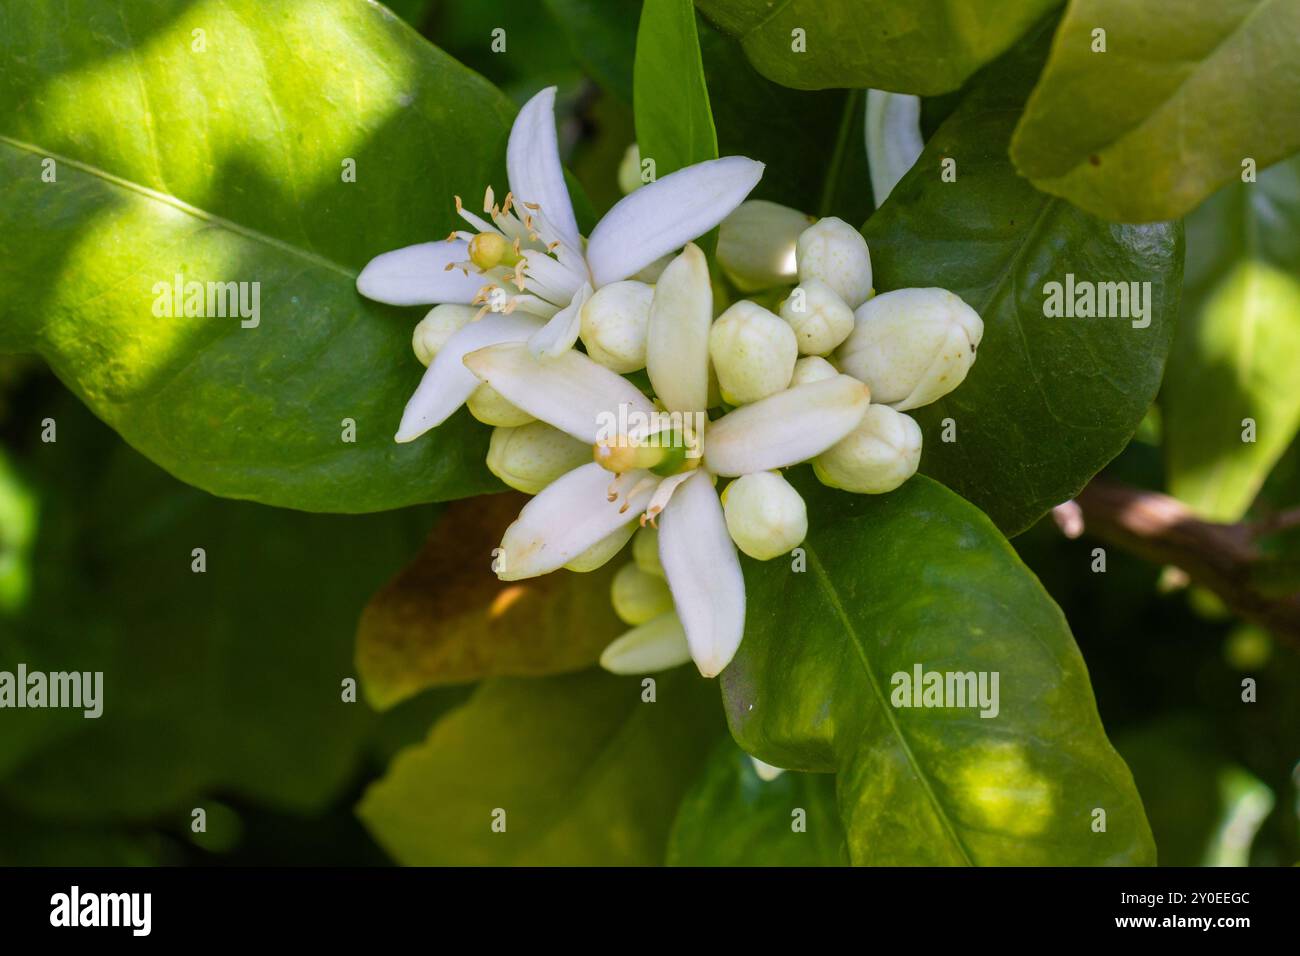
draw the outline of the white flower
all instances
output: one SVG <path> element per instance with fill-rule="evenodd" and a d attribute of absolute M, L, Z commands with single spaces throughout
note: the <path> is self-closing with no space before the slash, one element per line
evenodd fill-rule
<path fill-rule="evenodd" d="M 922 434 L 920 427 L 911 417 L 888 406 L 874 404 L 869 407 L 860 424 L 842 440 L 813 459 L 814 473 L 823 484 L 846 491 L 863 494 L 879 494 L 894 490 L 916 473 L 921 458 Z"/>
<path fill-rule="evenodd" d="M 684 168 L 640 188 L 617 203 L 595 227 L 584 249 L 565 182 L 558 151 L 554 113 L 555 87 L 538 92 L 520 111 L 511 129 L 507 151 L 507 167 L 511 191 L 499 206 L 490 187 L 484 197 L 483 218 L 467 210 L 457 197 L 457 211 L 473 231 L 456 231 L 444 242 L 427 242 L 385 253 L 372 260 L 357 278 L 357 290 L 368 298 L 395 305 L 447 303 L 479 305 L 496 313 L 526 313 L 540 321 L 534 328 L 496 326 L 497 342 L 528 340 L 534 354 L 553 356 L 570 349 L 578 337 L 582 306 L 595 289 L 630 277 L 719 224 L 747 196 L 761 178 L 764 165 L 741 156 L 725 157 Z M 396 441 L 410 441 L 446 420 L 468 397 L 466 382 L 434 361 L 405 410 Z M 444 350 L 464 354 L 457 337 L 471 334 L 476 321 L 448 339 Z M 480 331 L 473 347 L 491 345 Z"/>
<path fill-rule="evenodd" d="M 796 245 L 797 269 L 801 284 L 813 279 L 821 280 L 851 309 L 855 309 L 870 297 L 872 286 L 872 267 L 867 243 L 858 230 L 837 217 L 825 217 L 801 233 Z"/>
<path fill-rule="evenodd" d="M 820 280 L 814 278 L 801 283 L 779 307 L 780 314 L 796 333 L 799 353 L 804 355 L 827 356 L 846 339 L 854 328 L 854 313 L 830 287 Z"/>
<path fill-rule="evenodd" d="M 844 375 L 778 393 L 707 424 L 708 342 L 713 303 L 707 264 L 699 249 L 690 244 L 665 270 L 657 287 L 648 330 L 647 375 L 665 413 L 624 378 L 572 349 L 552 359 L 537 359 L 522 342 L 496 345 L 465 356 L 465 364 L 513 404 L 593 447 L 594 461 L 565 474 L 532 499 L 505 533 L 496 567 L 502 580 L 516 580 L 554 571 L 636 519 L 657 523 L 659 557 L 692 658 L 705 676 L 716 676 L 733 657 L 744 631 L 745 583 L 714 484 L 716 475 L 736 476 L 781 468 L 809 459 L 839 441 L 859 423 L 868 405 L 867 388 Z"/>
<path fill-rule="evenodd" d="M 716 373 L 722 398 L 729 404 L 737 405 L 754 402 L 789 387 L 799 352 L 797 336 L 790 324 L 777 315 L 749 300 L 742 300 L 730 306 L 711 327 L 709 339 L 709 355 Z"/>

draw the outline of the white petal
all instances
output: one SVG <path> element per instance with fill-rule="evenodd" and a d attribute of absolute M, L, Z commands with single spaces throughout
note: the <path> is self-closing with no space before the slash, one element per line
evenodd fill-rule
<path fill-rule="evenodd" d="M 359 293 L 372 300 L 394 305 L 443 304 L 470 304 L 478 291 L 488 280 L 471 270 L 467 276 L 460 268 L 446 269 L 447 264 L 468 261 L 468 244 L 462 240 L 425 242 L 381 254 L 370 261 L 357 277 L 356 286 Z"/>
<path fill-rule="evenodd" d="M 699 248 L 691 242 L 664 270 L 656 285 L 651 307 L 647 341 L 646 368 L 655 393 L 669 411 L 702 411 L 708 407 L 708 345 L 712 314 L 712 292 L 707 262 Z"/>
<path fill-rule="evenodd" d="M 638 189 L 618 202 L 601 220 L 591 234 L 587 250 L 587 262 L 596 287 L 629 277 L 662 256 L 679 248 L 715 227 L 744 200 L 763 175 L 763 164 L 744 157 L 732 156 L 704 162 L 677 171 Z"/>
<path fill-rule="evenodd" d="M 737 552 L 728 534 L 720 501 L 707 473 L 698 470 L 675 491 L 669 506 L 659 520 L 659 553 L 679 617 L 685 629 L 692 656 L 704 677 L 715 677 L 732 659 L 743 637 L 745 612 L 745 589 Z"/>
<path fill-rule="evenodd" d="M 617 437 L 620 406 L 626 406 L 628 414 L 654 415 L 654 405 L 628 380 L 595 362 L 581 352 L 569 350 L 553 358 L 538 359 L 532 356 L 527 345 L 521 343 L 493 346 L 465 356 L 464 362 L 480 380 L 488 383 L 513 404 L 537 418 L 589 444 Z"/>
<path fill-rule="evenodd" d="M 756 758 L 751 756 L 750 759 L 754 770 L 759 779 L 765 782 L 770 782 L 775 780 L 787 771 L 783 769 L 766 763 Z"/>
<path fill-rule="evenodd" d="M 406 406 L 395 438 L 396 442 L 409 442 L 442 423 L 464 403 L 481 382 L 463 365 L 463 357 L 467 354 L 501 342 L 523 342 L 541 326 L 540 320 L 524 314 L 489 314 L 478 320 L 470 322 L 449 337 L 427 369 L 419 385 Z"/>
<path fill-rule="evenodd" d="M 915 163 L 924 149 L 920 126 L 920 100 L 918 96 L 871 89 L 868 94 L 865 118 L 865 138 L 875 207 L 881 206 L 896 184 Z"/>
<path fill-rule="evenodd" d="M 577 249 L 581 249 L 580 239 L 559 156 L 554 111 L 555 87 L 547 87 L 527 102 L 516 117 L 510 133 L 507 154 L 507 166 L 510 185 L 515 200 L 521 207 L 521 215 L 531 212 L 527 204 L 539 205 L 545 217 L 545 223 L 557 232 L 554 237 Z"/>
<path fill-rule="evenodd" d="M 859 424 L 869 404 L 869 390 L 860 382 L 846 374 L 794 387 L 732 411 L 708 427 L 704 443 L 704 464 L 712 473 L 725 476 L 738 476 L 790 466 L 815 456 L 839 441 Z"/>
<path fill-rule="evenodd" d="M 629 473 L 620 484 L 632 489 L 612 502 L 607 499 L 614 476 L 593 461 L 577 468 L 558 479 L 529 501 L 516 520 L 506 531 L 494 566 L 500 579 L 510 581 L 544 574 L 562 567 L 625 525 L 643 509 L 653 490 L 654 482 L 628 481 L 632 477 L 642 478 L 650 473 Z"/>
<path fill-rule="evenodd" d="M 557 312 L 542 329 L 538 330 L 529 340 L 529 351 L 538 358 L 543 356 L 552 358 L 572 348 L 580 333 L 582 309 L 592 294 L 591 284 L 584 284 L 566 307 Z"/>
<path fill-rule="evenodd" d="M 668 612 L 626 632 L 610 644 L 600 656 L 600 666 L 613 674 L 630 675 L 653 673 L 679 666 L 691 659 L 690 649 L 680 620 L 676 612 Z"/>

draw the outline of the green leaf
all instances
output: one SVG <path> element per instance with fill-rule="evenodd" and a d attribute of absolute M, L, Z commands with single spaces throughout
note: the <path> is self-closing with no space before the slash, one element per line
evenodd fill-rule
<path fill-rule="evenodd" d="M 578 670 L 594 665 L 603 649 L 627 628 L 614 614 L 610 598 L 611 581 L 621 562 L 616 560 L 593 572 L 576 573 L 563 570 L 537 578 L 503 584 L 489 569 L 495 547 L 528 499 L 517 492 L 451 504 L 434 527 L 420 554 L 370 600 L 361 618 L 357 636 L 357 665 L 370 704 L 383 710 L 427 688 L 503 676 L 538 676 Z"/>
<path fill-rule="evenodd" d="M 31 671 L 102 671 L 102 716 L 87 720 L 79 709 L 6 710 L 0 742 L 0 803 L 57 821 L 170 821 L 179 830 L 196 800 L 215 791 L 297 813 L 318 811 L 338 796 L 358 769 L 374 717 L 365 704 L 344 701 L 343 681 L 352 677 L 353 624 L 371 592 L 416 549 L 429 518 L 423 510 L 368 516 L 312 515 L 217 499 L 174 480 L 126 446 L 72 399 L 46 405 L 58 428 L 56 443 L 33 442 L 23 459 L 33 465 L 41 498 L 30 596 L 21 609 L 0 618 L 0 669 L 12 671 L 20 661 Z M 197 549 L 203 549 L 204 572 L 194 572 Z"/>
<path fill-rule="evenodd" d="M 75 393 L 138 449 L 179 478 L 213 493 L 309 510 L 363 512 L 497 488 L 482 465 L 488 434 L 463 413 L 420 442 L 397 446 L 391 436 L 422 371 L 410 351 L 410 332 L 421 313 L 371 304 L 354 291 L 356 273 L 374 254 L 442 237 L 456 224 L 452 195 L 475 201 L 500 169 L 512 106 L 496 89 L 421 39 L 383 7 L 356 0 L 298 3 L 285 0 L 72 0 L 55 8 L 38 0 L 14 0 L 0 14 L 0 191 L 0 350 L 40 352 Z M 156 317 L 157 287 L 179 275 L 196 282 L 237 282 L 258 283 L 259 319 Z M 355 421 L 356 442 L 343 441 L 345 419 Z M 345 161 L 355 160 L 356 182 L 344 181 Z"/>
<path fill-rule="evenodd" d="M 1292 160 L 1261 173 L 1257 182 L 1233 184 L 1216 194 L 1189 218 L 1186 302 L 1161 397 L 1168 482 L 1170 491 L 1208 519 L 1233 523 L 1246 513 L 1267 476 L 1300 430 L 1300 160 Z M 1254 422 L 1253 436 L 1247 436 L 1248 419 Z"/>
<path fill-rule="evenodd" d="M 762 161 L 766 167 L 763 178 L 750 196 L 777 202 L 818 216 L 833 215 L 851 222 L 863 221 L 873 208 L 863 133 L 863 94 L 856 90 L 799 91 L 780 86 L 761 76 L 747 61 L 738 42 L 703 22 L 699 31 L 705 74 L 718 134 L 720 155 L 743 155 Z"/>
<path fill-rule="evenodd" d="M 956 292 L 982 316 L 986 331 L 967 381 L 945 398 L 914 413 L 925 434 L 922 469 L 979 506 L 1009 535 L 1021 532 L 1054 506 L 1071 497 L 1127 444 L 1156 395 L 1173 332 L 1182 274 L 1182 231 L 1178 224 L 1119 226 L 1093 218 L 1059 199 L 1040 192 L 1016 174 L 1006 157 L 1006 147 L 1019 106 L 1036 73 L 1041 42 L 1033 38 L 975 80 L 974 89 L 927 143 L 924 153 L 863 230 L 871 249 L 875 287 L 881 291 L 917 286 L 940 286 Z M 1147 319 L 1047 317 L 1048 283 L 1067 283 L 1067 276 L 1091 283 L 1150 283 Z M 943 161 L 954 160 L 955 182 L 943 181 Z"/>
<path fill-rule="evenodd" d="M 721 679 L 732 733 L 743 748 L 769 764 L 806 771 L 833 771 L 851 857 L 856 864 L 1078 865 L 1152 863 L 1155 849 L 1130 773 L 1110 745 L 1098 717 L 1086 669 L 1061 612 L 984 515 L 938 484 L 919 476 L 887 496 L 853 496 L 833 492 L 802 476 L 798 486 L 808 502 L 810 533 L 805 543 L 807 571 L 786 560 L 745 564 L 748 603 L 746 639 Z M 992 707 L 895 707 L 902 679 L 918 666 L 930 672 L 998 674 L 997 716 L 983 717 Z M 1094 810 L 1106 811 L 1106 832 L 1093 832 Z"/>
<path fill-rule="evenodd" d="M 661 863 L 672 818 L 684 791 L 698 774 L 721 731 L 715 687 L 687 667 L 656 676 L 656 701 L 644 702 L 640 682 L 599 672 L 529 680 L 501 679 L 484 683 L 466 705 L 436 724 L 425 743 L 398 754 L 385 777 L 368 789 L 357 810 L 360 817 L 383 847 L 400 863 L 413 865 L 651 865 Z M 494 820 L 503 821 L 504 833 L 493 829 Z"/>
<path fill-rule="evenodd" d="M 567 36 L 574 55 L 600 84 L 628 104 L 633 103 L 633 63 L 635 58 L 637 30 L 642 8 L 642 0 L 543 0 L 544 5 Z"/>
<path fill-rule="evenodd" d="M 718 157 L 718 143 L 705 80 L 696 25 L 696 15 L 690 0 L 645 0 L 638 32 L 634 70 L 634 100 L 637 140 L 643 160 L 654 160 L 656 178 L 690 165 Z"/>
<path fill-rule="evenodd" d="M 698 8 L 722 29 L 741 39 L 747 56 L 762 74 L 782 85 L 800 89 L 877 88 L 932 96 L 955 89 L 980 67 L 1003 52 L 1059 0 L 1026 0 L 1014 4 L 985 0 L 827 0 L 696 0 Z"/>
<path fill-rule="evenodd" d="M 768 782 L 759 778 L 750 757 L 728 740 L 716 747 L 703 774 L 680 804 L 668 846 L 667 864 L 681 866 L 844 866 L 848 861 L 844 838 L 835 803 L 835 783 L 833 775 L 787 772 Z"/>
<path fill-rule="evenodd" d="M 1300 100 L 1300 73 L 1295 66 L 1300 25 L 1300 4 L 1275 0 L 1190 4 L 1174 0 L 1134 3 L 1124 0 L 1071 0 L 1040 82 L 1028 104 L 1011 146 L 1016 167 L 1040 187 L 1102 217 L 1125 222 L 1148 222 L 1183 217 L 1219 186 L 1240 175 L 1247 157 L 1262 168 L 1300 149 L 1300 125 L 1296 121 L 1296 105 Z M 1098 30 L 1104 30 L 1105 52 L 1096 52 Z"/>

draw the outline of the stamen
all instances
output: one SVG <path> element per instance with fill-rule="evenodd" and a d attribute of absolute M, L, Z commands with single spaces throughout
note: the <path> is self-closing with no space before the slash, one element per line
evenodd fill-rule
<path fill-rule="evenodd" d="M 488 185 L 485 190 L 484 199 L 483 211 L 487 213 L 492 211 L 494 203 L 494 192 L 492 186 Z"/>
<path fill-rule="evenodd" d="M 463 204 L 460 196 L 455 194 L 454 198 L 456 211 L 459 215 L 463 210 Z"/>

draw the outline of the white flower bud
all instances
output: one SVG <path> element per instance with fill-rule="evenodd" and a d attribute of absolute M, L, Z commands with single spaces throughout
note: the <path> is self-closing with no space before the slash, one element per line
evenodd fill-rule
<path fill-rule="evenodd" d="M 780 306 L 780 314 L 795 331 L 800 355 L 827 356 L 844 341 L 854 328 L 854 313 L 825 282 L 814 278 L 801 283 Z"/>
<path fill-rule="evenodd" d="M 650 309 L 654 287 L 634 280 L 624 280 L 598 289 L 582 308 L 580 334 L 590 358 L 615 372 L 628 373 L 644 367 L 646 360 L 646 342 Z"/>
<path fill-rule="evenodd" d="M 550 483 L 571 470 L 591 460 L 591 448 L 548 424 L 535 421 L 518 427 L 498 427 L 492 432 L 486 463 L 489 470 L 508 486 L 528 494 L 538 494 Z"/>
<path fill-rule="evenodd" d="M 643 571 L 664 578 L 665 573 L 659 557 L 658 544 L 658 530 L 647 525 L 637 531 L 633 540 L 633 557 L 636 564 Z"/>
<path fill-rule="evenodd" d="M 732 405 L 751 403 L 788 388 L 798 354 L 796 335 L 790 325 L 775 314 L 748 300 L 742 300 L 729 307 L 711 326 L 709 340 L 709 352 L 717 377 L 723 400 Z"/>
<path fill-rule="evenodd" d="M 806 506 L 799 493 L 777 472 L 759 472 L 740 477 L 728 485 L 722 495 L 726 525 L 734 542 L 742 552 L 758 560 L 768 560 L 789 552 L 803 541 L 808 529 Z"/>
<path fill-rule="evenodd" d="M 855 309 L 868 299 L 872 286 L 872 270 L 869 251 L 865 240 L 857 230 L 841 219 L 830 217 L 820 220 L 800 235 L 797 244 L 798 277 L 802 283 L 816 278 L 826 283 L 850 309 Z"/>
<path fill-rule="evenodd" d="M 814 472 L 822 483 L 831 487 L 857 493 L 878 494 L 894 490 L 916 472 L 920 461 L 922 438 L 921 429 L 912 418 L 885 405 L 869 405 L 860 425 L 837 444 L 813 459 Z"/>
<path fill-rule="evenodd" d="M 833 378 L 841 373 L 825 358 L 818 356 L 808 356 L 797 360 L 790 384 L 791 388 L 802 385 Z"/>
<path fill-rule="evenodd" d="M 643 571 L 633 563 L 624 566 L 615 574 L 611 587 L 611 600 L 617 616 L 630 626 L 638 626 L 674 609 L 673 600 L 665 579 Z"/>
<path fill-rule="evenodd" d="M 564 566 L 567 570 L 583 573 L 593 571 L 603 566 L 619 553 L 637 528 L 638 522 L 633 520 L 617 529 L 581 553 Z"/>
<path fill-rule="evenodd" d="M 800 234 L 813 222 L 812 218 L 796 210 L 766 200 L 746 200 L 721 223 L 717 246 L 717 260 L 733 284 L 742 291 L 750 292 L 791 283 L 796 279 L 796 244 Z"/>
<path fill-rule="evenodd" d="M 478 311 L 477 307 L 462 305 L 442 304 L 434 307 L 416 326 L 413 332 L 412 343 L 414 352 L 421 363 L 427 367 L 452 334 L 473 320 Z"/>
<path fill-rule="evenodd" d="M 614 674 L 629 675 L 654 673 L 678 666 L 691 660 L 690 649 L 678 615 L 671 611 L 625 633 L 607 647 L 600 658 L 601 667 Z"/>
<path fill-rule="evenodd" d="M 500 427 L 514 427 L 524 425 L 535 421 L 534 417 L 506 400 L 503 396 L 488 384 L 484 383 L 476 387 L 465 403 L 472 416 L 484 424 Z"/>
<path fill-rule="evenodd" d="M 617 179 L 620 190 L 624 195 L 629 194 L 644 184 L 641 177 L 641 157 L 638 144 L 634 142 L 628 146 L 618 168 Z"/>
<path fill-rule="evenodd" d="M 956 388 L 964 379 L 974 361 L 984 328 L 979 315 L 956 294 L 940 288 L 909 288 L 877 295 L 857 309 L 854 330 L 836 355 L 841 369 L 869 385 L 873 401 L 905 410 L 929 404 Z"/>

